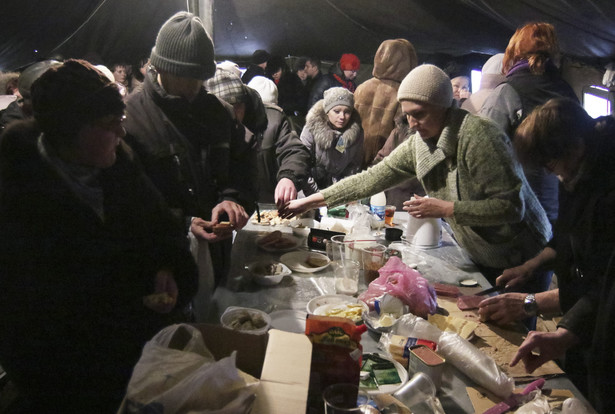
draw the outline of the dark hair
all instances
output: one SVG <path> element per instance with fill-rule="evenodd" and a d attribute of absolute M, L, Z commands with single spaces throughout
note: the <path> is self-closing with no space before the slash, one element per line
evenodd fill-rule
<path fill-rule="evenodd" d="M 286 74 L 289 70 L 284 58 L 277 56 L 273 56 L 267 61 L 267 66 L 265 70 L 266 74 L 269 78 L 272 78 L 272 75 L 276 73 L 277 71 L 282 70 L 282 74 Z"/>
<path fill-rule="evenodd" d="M 525 119 L 517 129 L 513 141 L 518 157 L 523 163 L 544 166 L 554 160 L 565 159 L 582 145 L 585 140 L 595 132 L 596 121 L 588 115 L 586 111 L 574 100 L 567 98 L 554 98 L 535 108 L 533 112 Z"/>
<path fill-rule="evenodd" d="M 316 66 L 320 69 L 321 67 L 321 63 L 320 59 L 313 57 L 309 57 L 308 59 L 307 57 L 306 63 L 309 62 L 314 66 Z"/>
<path fill-rule="evenodd" d="M 82 127 L 101 117 L 112 114 L 117 115 L 122 115 L 125 107 L 117 86 L 102 73 L 88 62 L 83 60 L 67 60 L 62 65 L 50 68 L 33 83 L 31 91 L 34 116 L 51 144 L 57 147 L 64 146 L 69 146 L 73 143 Z"/>
<path fill-rule="evenodd" d="M 295 72 L 305 69 L 306 61 L 307 63 L 308 59 L 307 57 L 299 57 L 295 62 L 293 66 Z"/>

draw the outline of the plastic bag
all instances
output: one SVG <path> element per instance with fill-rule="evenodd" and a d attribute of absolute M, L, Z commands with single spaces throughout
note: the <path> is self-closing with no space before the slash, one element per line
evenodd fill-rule
<path fill-rule="evenodd" d="M 411 313 L 425 318 L 429 314 L 434 314 L 437 306 L 436 295 L 435 291 L 428 281 L 420 275 L 420 273 L 403 263 L 399 257 L 393 256 L 388 261 L 379 271 L 379 277 L 372 281 L 369 285 L 368 289 L 359 296 L 359 299 L 367 303 L 372 308 L 376 298 L 388 293 L 400 299 L 408 306 Z"/>
<path fill-rule="evenodd" d="M 140 414 L 151 413 L 230 414 L 249 413 L 253 405 L 258 380 L 238 370 L 235 363 L 235 352 L 229 357 L 216 361 L 205 345 L 200 331 L 189 325 L 182 324 L 169 326 L 161 331 L 151 340 L 146 343 L 141 357 L 134 369 L 127 390 L 126 396 L 121 413 L 136 413 Z M 175 334 L 180 328 L 184 336 L 189 335 L 182 349 L 170 349 L 169 345 L 173 340 Z"/>
<path fill-rule="evenodd" d="M 534 390 L 529 395 L 530 400 L 526 403 L 520 406 L 515 412 L 517 414 L 549 414 L 551 410 L 548 399 L 540 390 Z"/>
<path fill-rule="evenodd" d="M 369 211 L 368 207 L 359 203 L 351 203 L 346 208 L 348 212 L 348 220 L 352 223 L 351 228 L 350 234 L 355 235 L 365 234 L 369 234 L 371 227 L 371 214 Z"/>

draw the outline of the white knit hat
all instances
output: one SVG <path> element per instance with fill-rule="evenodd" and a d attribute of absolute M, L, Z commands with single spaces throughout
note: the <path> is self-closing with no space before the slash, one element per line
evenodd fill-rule
<path fill-rule="evenodd" d="M 404 79 L 401 83 L 399 88 L 397 97 L 399 101 L 408 100 L 432 104 L 438 106 L 447 108 L 451 106 L 453 102 L 453 92 L 450 78 L 446 74 L 446 73 L 436 66 L 429 64 L 423 64 L 412 70 Z"/>
<path fill-rule="evenodd" d="M 255 76 L 249 81 L 248 86 L 256 90 L 259 94 L 263 103 L 276 104 L 277 106 L 278 100 L 278 90 L 276 84 L 271 80 L 265 77 L 261 76 Z"/>
<path fill-rule="evenodd" d="M 339 105 L 343 105 L 353 109 L 354 105 L 354 98 L 353 93 L 346 89 L 342 87 L 334 87 L 324 91 L 324 101 L 323 105 L 325 113 L 327 113 L 334 107 Z"/>

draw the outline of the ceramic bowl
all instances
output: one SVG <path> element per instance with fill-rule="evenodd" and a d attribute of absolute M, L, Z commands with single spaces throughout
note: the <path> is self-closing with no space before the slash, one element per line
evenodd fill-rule
<path fill-rule="evenodd" d="M 272 261 L 259 261 L 248 264 L 247 268 L 253 280 L 260 285 L 268 286 L 275 285 L 281 282 L 284 276 L 291 275 L 292 271 L 283 263 Z M 277 269 L 274 272 L 273 269 Z"/>
<path fill-rule="evenodd" d="M 263 311 L 254 308 L 236 307 L 232 306 L 227 308 L 220 318 L 221 325 L 228 329 L 240 331 L 244 333 L 257 334 L 263 334 L 267 332 L 271 325 L 271 319 L 269 315 Z"/>
<path fill-rule="evenodd" d="M 306 237 L 309 235 L 311 228 L 319 228 L 319 222 L 313 219 L 303 218 L 305 219 L 298 219 L 291 222 L 290 226 L 294 235 L 300 237 Z"/>

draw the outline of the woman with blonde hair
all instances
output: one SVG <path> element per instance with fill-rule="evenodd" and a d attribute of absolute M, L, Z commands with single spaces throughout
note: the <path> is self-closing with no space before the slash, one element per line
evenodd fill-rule
<path fill-rule="evenodd" d="M 491 118 L 504 129 L 507 134 L 512 138 L 518 125 L 538 106 L 543 104 L 552 98 L 565 97 L 578 101 L 573 89 L 561 76 L 558 68 L 560 57 L 560 51 L 555 29 L 552 24 L 541 22 L 533 22 L 520 27 L 511 38 L 504 54 L 502 71 L 507 80 L 497 87 L 484 102 L 479 114 Z M 542 167 L 524 167 L 524 172 L 531 187 L 536 194 L 552 225 L 558 217 L 558 179 Z"/>

